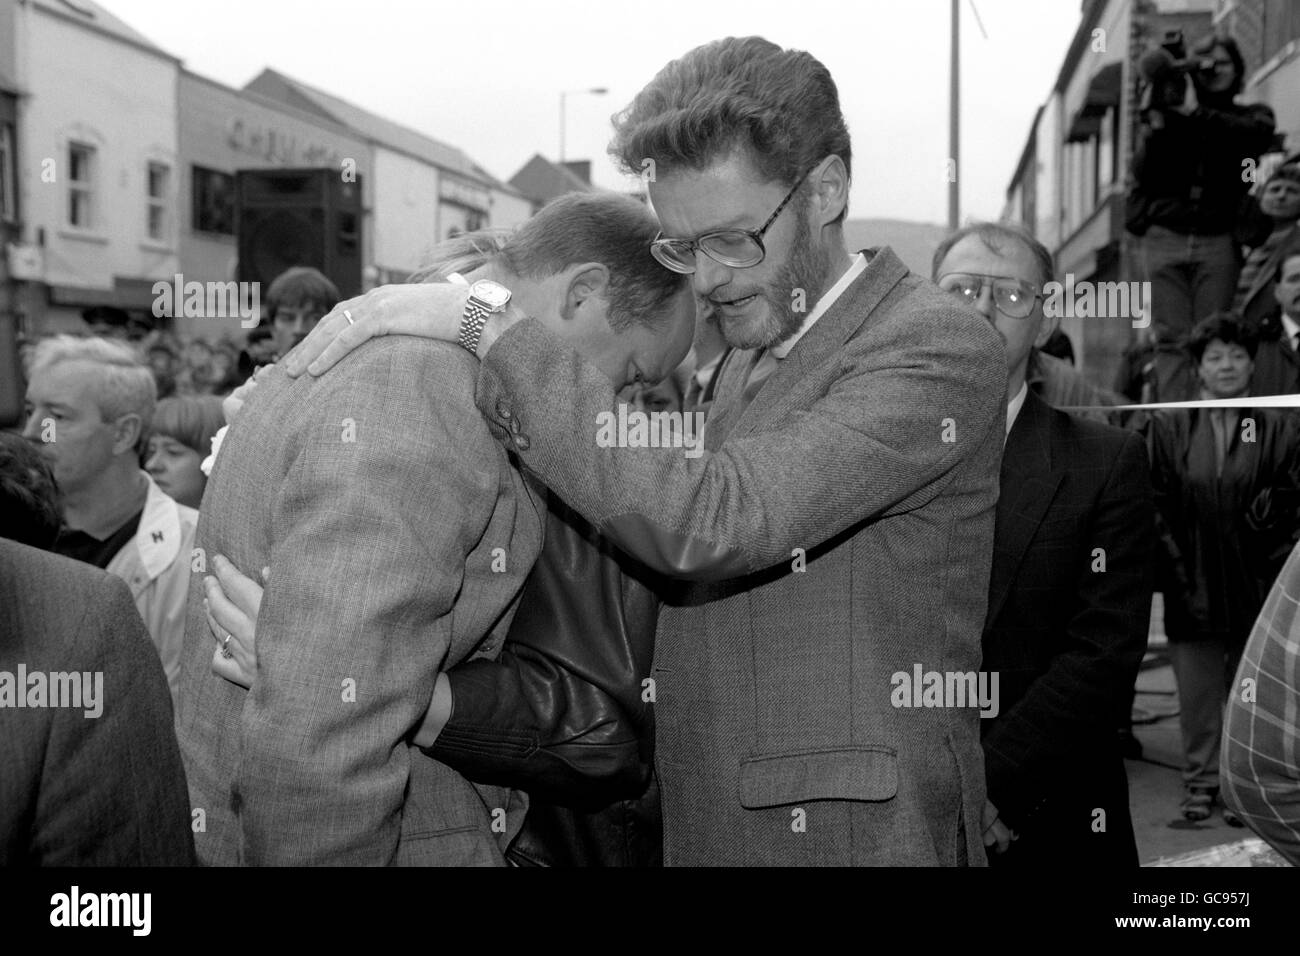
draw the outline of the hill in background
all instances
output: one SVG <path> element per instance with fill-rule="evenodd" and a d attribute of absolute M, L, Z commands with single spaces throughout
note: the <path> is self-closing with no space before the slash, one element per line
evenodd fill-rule
<path fill-rule="evenodd" d="M 847 219 L 844 224 L 845 241 L 848 249 L 853 252 L 866 248 L 888 245 L 911 270 L 925 277 L 929 277 L 933 253 L 948 230 L 943 226 L 917 222 L 887 219 Z"/>

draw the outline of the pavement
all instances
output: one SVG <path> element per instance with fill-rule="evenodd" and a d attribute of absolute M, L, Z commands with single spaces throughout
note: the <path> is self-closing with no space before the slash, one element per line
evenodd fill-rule
<path fill-rule="evenodd" d="M 1142 759 L 1126 761 L 1130 790 L 1130 804 L 1140 860 L 1143 866 L 1288 866 L 1285 861 L 1247 829 L 1225 824 L 1219 804 L 1207 821 L 1190 822 L 1182 818 L 1181 737 L 1178 719 L 1179 706 L 1173 672 L 1168 660 L 1167 644 L 1162 625 L 1163 612 L 1159 593 L 1155 596 L 1148 650 L 1138 677 L 1134 713 L 1134 734 L 1143 747 Z"/>

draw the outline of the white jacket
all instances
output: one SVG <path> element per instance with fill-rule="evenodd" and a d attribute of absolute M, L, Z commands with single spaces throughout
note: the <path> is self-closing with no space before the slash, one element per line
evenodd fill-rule
<path fill-rule="evenodd" d="M 160 490 L 144 472 L 149 490 L 135 537 L 113 557 L 106 570 L 124 580 L 130 588 L 138 610 L 159 653 L 175 705 L 180 672 L 192 551 L 198 515 L 196 510 L 179 504 Z"/>

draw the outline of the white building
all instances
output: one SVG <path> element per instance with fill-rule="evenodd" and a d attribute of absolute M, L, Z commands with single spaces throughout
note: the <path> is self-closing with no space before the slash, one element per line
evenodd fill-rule
<path fill-rule="evenodd" d="M 18 101 L 18 200 L 22 221 L 21 244 L 27 248 L 26 287 L 18 298 L 30 329 L 37 334 L 80 327 L 80 309 L 97 304 L 147 310 L 152 302 L 151 283 L 177 272 L 177 118 L 179 61 L 90 0 L 0 0 L 14 31 L 14 81 L 24 94 Z"/>
<path fill-rule="evenodd" d="M 244 88 L 267 99 L 317 112 L 321 119 L 340 125 L 368 143 L 373 161 L 370 220 L 374 225 L 371 262 L 380 282 L 400 281 L 427 262 L 432 245 L 457 233 L 488 227 L 513 227 L 531 217 L 534 205 L 514 188 L 494 178 L 459 149 L 360 108 L 337 97 L 267 68 Z"/>

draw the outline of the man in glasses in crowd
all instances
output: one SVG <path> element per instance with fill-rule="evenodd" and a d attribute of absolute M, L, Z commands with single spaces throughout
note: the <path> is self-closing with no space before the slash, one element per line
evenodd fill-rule
<path fill-rule="evenodd" d="M 1150 567 L 1155 539 L 1154 502 L 1146 454 L 1139 435 L 1056 411 L 1027 385 L 1027 372 L 1035 345 L 1042 345 L 1052 330 L 1043 313 L 1043 290 L 1052 277 L 1051 253 L 1026 232 L 1003 224 L 980 223 L 948 235 L 935 252 L 933 270 L 938 286 L 978 310 L 1001 335 L 1007 350 L 1006 432 L 983 647 L 983 669 L 1000 674 L 1000 713 L 982 723 L 987 789 L 984 841 L 994 864 L 1042 869 L 1066 860 L 1085 867 L 1130 867 L 1138 864 L 1125 769 L 1115 731 L 1115 713 L 1127 701 L 1146 645 L 1152 590 Z"/>
<path fill-rule="evenodd" d="M 664 68 L 617 119 L 613 152 L 628 170 L 656 169 L 648 191 L 663 227 L 653 253 L 668 268 L 687 274 L 734 350 L 722 368 L 701 456 L 686 456 L 680 448 L 600 447 L 597 426 L 616 401 L 607 379 L 510 303 L 482 320 L 461 321 L 466 299 L 432 287 L 392 287 L 340 305 L 290 360 L 292 374 L 317 357 L 316 373 L 370 335 L 400 332 L 456 340 L 483 360 L 476 400 L 512 452 L 608 539 L 656 571 L 691 583 L 660 612 L 652 669 L 631 675 L 654 703 L 656 767 L 663 794 L 664 858 L 669 865 L 981 864 L 984 797 L 978 702 L 939 693 L 979 671 L 1003 422 L 1004 351 L 991 325 L 908 270 L 887 247 L 851 255 L 843 243 L 852 151 L 836 88 L 826 68 L 808 54 L 752 37 L 710 42 Z M 910 693 L 924 672 L 930 691 Z"/>

